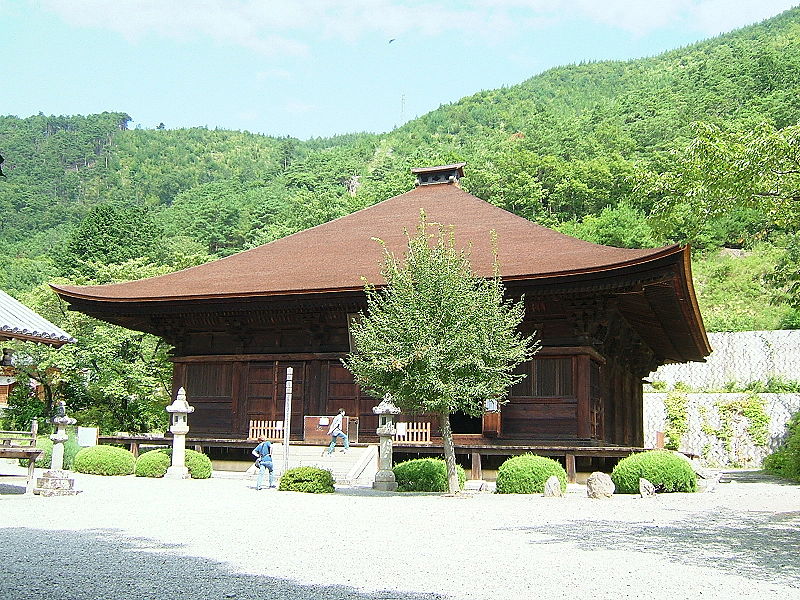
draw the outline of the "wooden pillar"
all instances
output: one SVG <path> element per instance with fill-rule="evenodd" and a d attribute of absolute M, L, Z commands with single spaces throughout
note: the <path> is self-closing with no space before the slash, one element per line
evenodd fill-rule
<path fill-rule="evenodd" d="M 472 452 L 471 457 L 471 468 L 470 479 L 475 480 L 482 480 L 482 469 L 481 456 L 479 452 Z"/>
<path fill-rule="evenodd" d="M 565 458 L 567 477 L 569 483 L 576 483 L 576 475 L 575 454 L 566 454 Z"/>
<path fill-rule="evenodd" d="M 635 423 L 636 427 L 633 441 L 633 445 L 640 446 L 644 446 L 644 418 L 643 395 L 643 389 L 642 382 L 637 377 L 636 393 L 635 398 L 636 396 L 636 418 Z"/>
<path fill-rule="evenodd" d="M 323 414 L 321 411 L 322 400 L 324 393 L 322 387 L 322 372 L 323 368 L 321 360 L 313 360 L 308 362 L 307 380 L 304 385 L 305 392 L 303 402 L 303 415 Z"/>
<path fill-rule="evenodd" d="M 576 434 L 579 439 L 587 439 L 591 438 L 590 415 L 590 359 L 588 355 L 581 355 L 573 358 L 574 363 L 575 383 L 575 391 L 577 398 L 577 429 Z"/>
<path fill-rule="evenodd" d="M 612 385 L 614 409 L 614 437 L 611 441 L 616 444 L 624 444 L 624 431 L 625 409 L 626 399 L 624 395 L 623 374 L 616 360 L 615 359 L 612 373 L 613 379 Z"/>
<path fill-rule="evenodd" d="M 139 442 L 137 441 L 131 441 L 130 446 L 130 450 L 133 455 L 138 458 L 139 454 Z"/>
<path fill-rule="evenodd" d="M 248 410 L 248 403 L 245 372 L 246 367 L 246 363 L 242 362 L 235 362 L 232 366 L 231 389 L 231 400 L 232 422 L 235 433 L 249 433 Z"/>

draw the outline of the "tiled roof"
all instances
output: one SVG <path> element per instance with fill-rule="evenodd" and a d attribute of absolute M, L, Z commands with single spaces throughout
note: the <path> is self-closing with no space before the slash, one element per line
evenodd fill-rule
<path fill-rule="evenodd" d="M 406 247 L 404 227 L 413 233 L 423 209 L 428 221 L 454 226 L 457 244 L 463 247 L 471 244 L 471 264 L 477 275 L 492 276 L 491 229 L 497 232 L 501 275 L 505 280 L 538 279 L 601 272 L 643 263 L 680 252 L 679 246 L 653 249 L 624 249 L 598 245 L 568 236 L 534 223 L 488 203 L 451 184 L 422 186 L 352 214 L 241 253 L 198 266 L 150 279 L 99 286 L 52 286 L 62 297 L 114 302 L 130 302 L 268 296 L 318 292 L 362 290 L 365 277 L 370 283 L 381 284 L 382 249 L 374 238 L 382 239 L 391 251 L 401 255 Z"/>
<path fill-rule="evenodd" d="M 15 299 L 4 292 L 0 290 L 0 339 L 6 338 L 40 342 L 58 347 L 64 344 L 76 341 L 73 337 Z"/>

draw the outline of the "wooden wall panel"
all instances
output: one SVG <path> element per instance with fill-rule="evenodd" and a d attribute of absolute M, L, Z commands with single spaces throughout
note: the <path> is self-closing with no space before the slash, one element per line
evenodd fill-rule
<path fill-rule="evenodd" d="M 234 431 L 232 403 L 230 399 L 218 398 L 192 398 L 190 402 L 195 410 L 189 417 L 190 432 L 197 434 L 229 435 Z"/>
<path fill-rule="evenodd" d="M 577 404 L 574 399 L 530 398 L 512 398 L 510 402 L 502 407 L 502 421 L 503 437 L 527 437 L 534 439 L 543 437 L 560 436 L 577 437 Z"/>
<path fill-rule="evenodd" d="M 197 434 L 229 435 L 236 430 L 234 426 L 234 415 L 232 381 L 233 366 L 228 363 L 202 363 L 185 365 L 181 372 L 184 380 L 182 384 L 186 390 L 189 403 L 196 409 L 189 418 L 190 430 Z"/>

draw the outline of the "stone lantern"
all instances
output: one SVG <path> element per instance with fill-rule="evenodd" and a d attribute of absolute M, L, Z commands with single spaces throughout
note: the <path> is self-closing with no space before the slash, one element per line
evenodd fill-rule
<path fill-rule="evenodd" d="M 376 432 L 380 438 L 379 455 L 379 469 L 373 483 L 373 488 L 379 490 L 394 491 L 398 488 L 392 468 L 392 437 L 395 433 L 394 417 L 401 412 L 391 401 L 388 394 L 381 403 L 372 409 L 374 414 L 379 415 L 379 424 Z"/>
<path fill-rule="evenodd" d="M 189 430 L 187 417 L 189 413 L 194 412 L 194 407 L 189 405 L 186 399 L 186 394 L 185 390 L 182 386 L 178 391 L 175 401 L 165 409 L 171 414 L 171 422 L 170 431 L 173 435 L 173 441 L 172 464 L 167 470 L 165 477 L 173 479 L 185 479 L 189 477 L 188 469 L 185 465 L 185 443 L 186 435 Z"/>
<path fill-rule="evenodd" d="M 63 469 L 64 451 L 64 444 L 68 439 L 65 427 L 76 424 L 76 419 L 66 416 L 66 405 L 63 400 L 58 403 L 55 417 L 51 420 L 56 427 L 56 432 L 49 436 L 53 443 L 50 470 L 46 471 L 37 481 L 36 486 L 33 490 L 34 494 L 48 496 L 76 495 L 80 491 L 74 489 L 74 479 L 70 478 Z"/>
<path fill-rule="evenodd" d="M 53 443 L 51 462 L 51 470 L 63 470 L 64 448 L 64 443 L 69 439 L 65 429 L 66 425 L 75 425 L 76 419 L 66 416 L 66 405 L 63 400 L 59 402 L 56 415 L 52 420 L 56 427 L 56 432 L 49 436 Z"/>

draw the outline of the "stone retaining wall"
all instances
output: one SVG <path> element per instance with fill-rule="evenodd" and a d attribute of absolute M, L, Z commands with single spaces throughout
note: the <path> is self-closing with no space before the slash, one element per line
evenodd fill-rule
<path fill-rule="evenodd" d="M 677 382 L 682 382 L 697 390 L 723 389 L 727 385 L 733 383 L 743 387 L 753 381 L 766 381 L 770 378 L 779 377 L 787 380 L 800 381 L 800 330 L 778 330 L 774 331 L 757 331 L 708 333 L 709 341 L 713 350 L 704 364 L 696 362 L 662 366 L 648 377 L 652 381 L 661 381 L 671 387 Z"/>
<path fill-rule="evenodd" d="M 682 436 L 679 450 L 700 456 L 707 465 L 723 467 L 746 466 L 759 467 L 764 457 L 778 448 L 786 438 L 786 424 L 791 416 L 800 409 L 800 394 L 756 394 L 763 402 L 765 410 L 770 419 L 766 445 L 762 446 L 756 444 L 748 432 L 749 420 L 741 415 L 734 415 L 731 423 L 729 440 L 722 439 L 709 431 L 722 429 L 719 406 L 747 397 L 746 393 L 711 394 L 688 393 L 687 401 L 688 432 Z M 667 415 L 664 402 L 668 393 L 645 393 L 644 398 L 644 417 L 645 447 L 656 448 L 657 432 L 663 432 L 668 428 Z"/>

